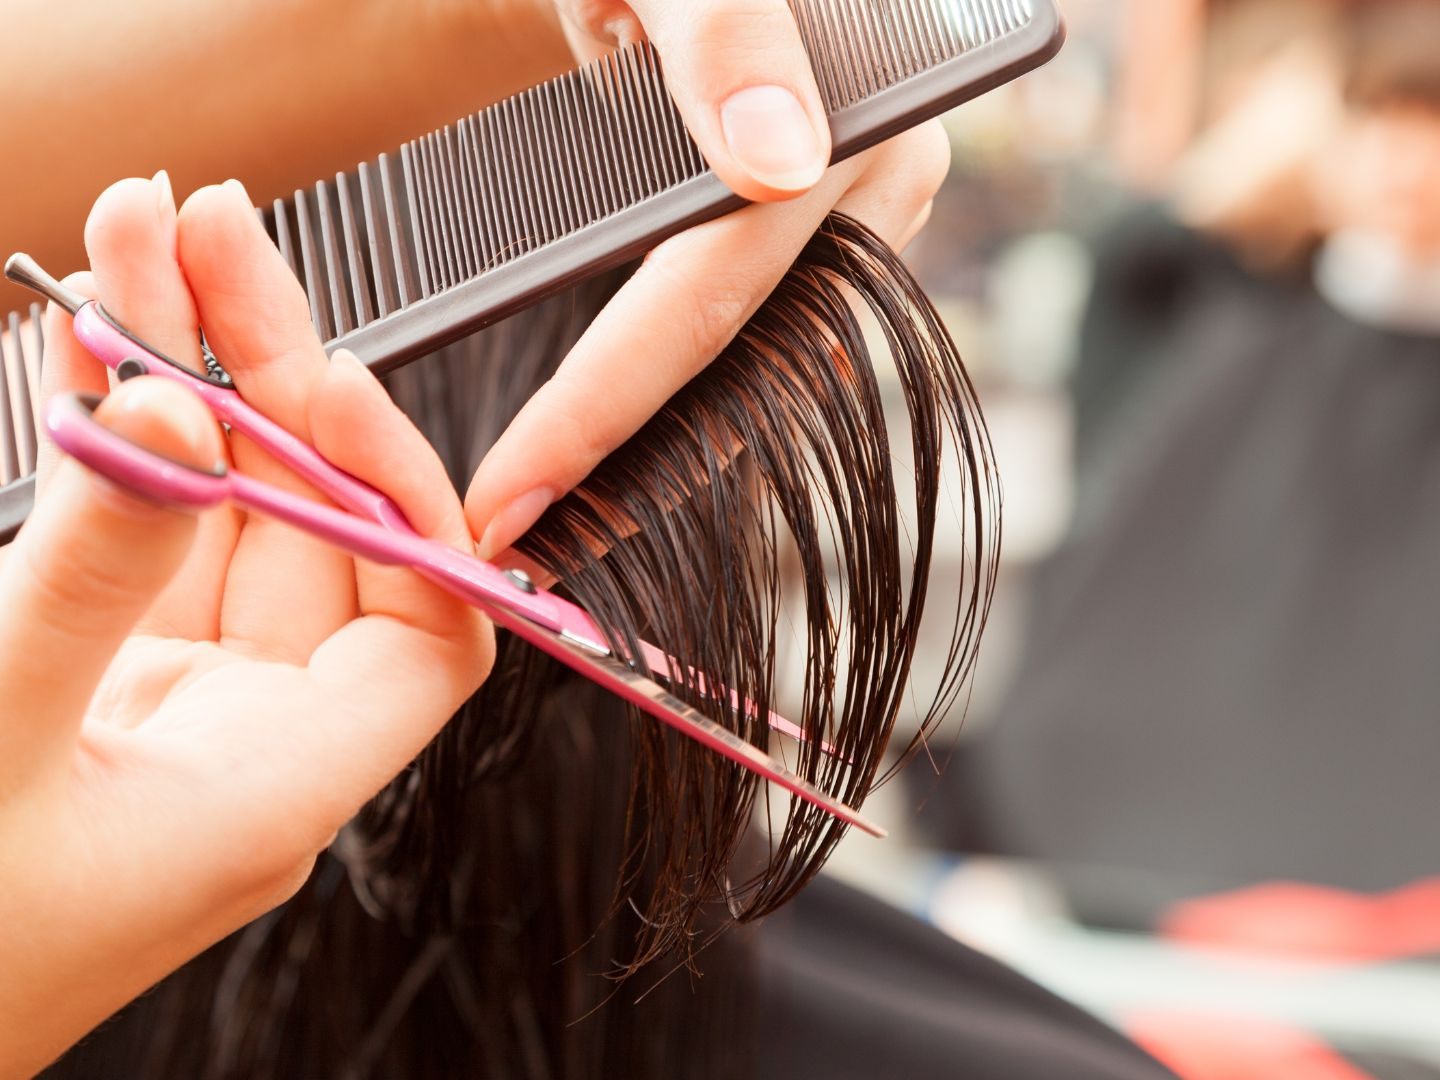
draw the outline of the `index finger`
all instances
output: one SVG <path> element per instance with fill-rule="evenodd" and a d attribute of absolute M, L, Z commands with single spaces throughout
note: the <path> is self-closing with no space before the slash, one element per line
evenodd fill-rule
<path fill-rule="evenodd" d="M 756 205 L 675 236 L 657 248 L 594 321 L 554 375 L 525 406 L 482 461 L 466 496 L 466 515 L 482 558 L 492 558 L 519 538 L 555 499 L 569 490 L 658 411 L 662 405 L 717 356 L 781 280 L 836 200 L 836 190 L 850 181 L 850 170 L 843 166 L 801 200 L 783 205 Z"/>

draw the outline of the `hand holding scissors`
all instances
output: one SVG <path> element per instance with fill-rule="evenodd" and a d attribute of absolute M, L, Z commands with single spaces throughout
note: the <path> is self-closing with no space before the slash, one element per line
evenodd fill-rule
<path fill-rule="evenodd" d="M 37 509 L 15 543 L 0 552 L 0 926 L 0 1074 L 31 1075 L 100 1020 L 210 944 L 293 894 L 335 832 L 425 745 L 486 676 L 494 651 L 490 625 L 474 604 L 594 661 L 630 668 L 587 647 L 599 632 L 580 611 L 470 558 L 473 544 L 457 498 L 435 453 L 358 361 L 342 355 L 328 361 L 313 333 L 303 293 L 262 229 L 238 184 L 200 190 L 177 216 L 167 183 L 133 180 L 115 185 L 99 199 L 86 230 L 93 271 L 56 284 L 89 348 L 60 303 L 47 312 L 44 388 L 57 437 L 113 470 L 108 481 L 53 453 L 42 461 Z M 119 368 L 133 357 L 153 376 L 128 380 L 92 410 L 110 384 L 91 347 Z M 243 500 L 252 513 L 222 506 L 197 518 L 133 497 L 126 489 L 171 503 Z M 235 380 L 201 378 L 200 327 Z M 266 517 L 267 509 L 303 515 L 308 531 Z M 646 665 L 663 672 L 669 658 L 646 654 Z"/>
<path fill-rule="evenodd" d="M 607 640 L 611 638 L 579 607 L 535 585 L 519 570 L 502 570 L 491 563 L 419 535 L 389 497 L 333 465 L 315 449 L 246 403 L 225 373 L 213 367 L 204 374 L 191 371 L 130 333 L 95 301 L 69 290 L 21 253 L 7 260 L 6 275 L 56 302 L 71 314 L 74 337 L 123 380 L 150 374 L 188 387 L 230 428 L 290 468 L 337 504 L 332 506 L 301 497 L 229 467 L 221 460 L 209 468 L 195 468 L 139 446 L 93 420 L 99 397 L 67 393 L 50 401 L 45 418 L 49 437 L 68 454 L 122 487 L 162 505 L 205 509 L 227 502 L 301 529 L 356 556 L 384 565 L 407 567 L 488 615 L 492 620 L 669 726 L 842 820 L 879 836 L 884 832 L 756 747 L 679 699 L 638 670 L 641 662 L 668 677 L 684 678 L 685 666 L 655 646 L 642 642 L 641 656 L 622 661 Z M 724 692 L 707 695 L 720 708 L 751 708 Z M 771 724 L 799 736 L 793 725 L 772 715 Z"/>
<path fill-rule="evenodd" d="M 338 827 L 421 750 L 486 676 L 493 654 L 491 625 L 475 609 L 407 571 L 367 563 L 282 525 L 223 509 L 195 517 L 136 499 L 51 450 L 42 464 L 37 509 L 18 539 L 0 552 L 0 971 L 0 1076 L 30 1076 L 95 1024 L 210 944 L 280 903 L 298 888 Z M 402 462 L 405 482 L 394 487 L 396 509 L 428 536 L 467 552 L 472 542 L 453 489 L 429 446 L 358 363 L 326 363 L 293 280 L 262 232 L 242 192 L 212 188 L 191 197 L 179 219 L 165 185 L 132 179 L 102 195 L 86 228 L 92 271 L 66 280 L 172 356 L 200 370 L 199 312 L 247 396 L 361 482 L 391 482 Z M 98 418 L 112 433 L 203 470 L 219 461 L 307 499 L 320 495 L 240 435 L 224 438 L 209 409 L 185 389 L 151 378 L 126 382 L 101 405 Z M 70 317 L 56 304 L 47 315 L 46 396 L 107 391 L 107 370 L 72 336 Z"/>

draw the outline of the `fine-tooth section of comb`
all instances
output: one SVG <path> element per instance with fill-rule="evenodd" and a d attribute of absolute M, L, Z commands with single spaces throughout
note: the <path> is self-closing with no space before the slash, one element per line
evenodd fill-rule
<path fill-rule="evenodd" d="M 346 346 L 379 373 L 393 369 L 595 274 L 636 257 L 671 235 L 744 204 L 709 171 L 664 85 L 659 58 L 647 43 L 639 43 L 478 112 L 265 208 L 261 219 L 304 288 L 317 332 L 330 348 Z M 1064 31 L 1055 0 L 790 0 L 830 121 L 835 160 L 841 160 L 1037 67 L 1058 51 Z M 0 430 L 0 544 L 12 536 L 30 506 L 29 472 L 33 471 L 34 410 L 15 408 L 35 376 L 18 380 L 12 363 L 0 402 L 11 403 Z"/>
<path fill-rule="evenodd" d="M 664 85 L 658 54 L 643 41 L 405 144 L 396 164 L 386 157 L 295 195 L 283 216 L 278 203 L 269 224 L 280 242 L 288 220 L 299 222 L 303 273 L 317 328 L 330 346 L 345 345 L 378 372 L 392 369 L 583 279 L 639 255 L 670 235 L 742 204 L 708 169 Z M 835 160 L 841 160 L 1038 66 L 1059 48 L 1063 27 L 1054 0 L 790 0 L 830 120 Z M 358 226 L 339 233 L 325 222 L 336 214 Z"/>

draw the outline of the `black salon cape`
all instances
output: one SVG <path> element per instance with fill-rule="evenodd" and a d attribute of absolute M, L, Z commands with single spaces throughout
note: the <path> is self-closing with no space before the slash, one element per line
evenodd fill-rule
<path fill-rule="evenodd" d="M 1361 325 L 1332 308 L 1300 273 L 1287 280 L 1252 277 L 1215 246 L 1152 214 L 1132 217 L 1102 245 L 1078 388 L 1083 454 L 1081 513 L 1074 536 L 1037 586 L 1028 651 L 1006 706 L 952 790 L 981 806 L 989 847 L 1026 856 L 1145 872 L 1122 880 L 1161 882 L 1153 901 L 1280 877 L 1381 891 L 1440 871 L 1440 341 Z"/>
<path fill-rule="evenodd" d="M 836 882 L 821 877 L 779 913 L 756 926 L 732 932 L 747 935 L 758 969 L 753 991 L 756 1070 L 735 1080 L 916 1080 L 1164 1080 L 1172 1075 L 1111 1029 L 1020 976 L 902 912 Z M 133 1008 L 95 1032 L 45 1075 L 45 1080 L 98 1080 L 133 1076 L 136 1047 L 144 1044 L 144 1012 Z"/>
<path fill-rule="evenodd" d="M 1014 972 L 902 912 L 823 876 L 763 925 L 756 944 L 761 970 L 759 1080 L 939 1080 L 1149 1080 L 1173 1075 L 1106 1026 Z"/>

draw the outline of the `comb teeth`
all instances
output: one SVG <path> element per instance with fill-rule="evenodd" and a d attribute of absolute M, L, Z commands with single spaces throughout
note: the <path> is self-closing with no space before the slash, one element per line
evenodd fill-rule
<path fill-rule="evenodd" d="M 286 262 L 304 286 L 317 332 L 328 347 L 348 346 L 377 373 L 396 368 L 588 277 L 636 257 L 671 235 L 743 204 L 707 168 L 663 83 L 659 57 L 642 42 L 504 101 L 292 196 L 266 207 L 261 217 Z M 1036 67 L 1056 52 L 1064 34 L 1055 0 L 790 0 L 830 121 L 835 160 L 839 161 Z M 12 315 L 5 354 L 17 353 L 0 388 L 0 410 L 0 544 L 6 541 L 29 509 L 28 474 L 34 470 L 36 422 L 28 388 L 39 384 L 38 325 L 31 359 Z"/>
<path fill-rule="evenodd" d="M 430 297 L 498 269 L 706 172 L 706 167 L 661 79 L 658 56 L 643 42 L 408 143 L 400 148 L 398 170 L 388 156 L 296 194 L 287 202 L 276 202 L 267 219 L 271 234 L 306 287 L 315 324 L 324 340 L 337 340 L 420 299 Z"/>
<path fill-rule="evenodd" d="M 632 258 L 671 233 L 740 205 L 708 170 L 664 84 L 658 55 L 643 41 L 406 144 L 395 159 L 386 156 L 273 206 L 269 227 L 306 287 L 317 329 L 330 346 L 345 344 L 382 372 L 600 270 Z M 1060 22 L 1053 0 L 790 0 L 832 126 L 837 161 L 1035 66 L 1058 48 Z M 419 314 L 434 297 L 468 293 L 444 308 L 448 326 Z M 529 271 L 501 284 L 504 268 L 525 261 Z"/>
<path fill-rule="evenodd" d="M 0 488 L 30 474 L 36 469 L 37 452 L 38 394 L 30 392 L 32 387 L 38 388 L 42 352 L 41 305 L 32 303 L 29 310 L 29 324 L 24 324 L 18 311 L 10 313 L 6 325 L 0 328 L 0 386 Z"/>
<path fill-rule="evenodd" d="M 844 109 L 936 66 L 1024 28 L 1035 17 L 1031 0 L 790 0 L 828 113 Z"/>

